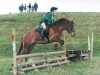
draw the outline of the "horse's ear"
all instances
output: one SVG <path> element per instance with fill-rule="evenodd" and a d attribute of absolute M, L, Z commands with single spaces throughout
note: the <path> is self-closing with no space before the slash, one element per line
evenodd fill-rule
<path fill-rule="evenodd" d="M 71 19 L 71 23 L 74 23 L 73 19 L 72 21 Z"/>

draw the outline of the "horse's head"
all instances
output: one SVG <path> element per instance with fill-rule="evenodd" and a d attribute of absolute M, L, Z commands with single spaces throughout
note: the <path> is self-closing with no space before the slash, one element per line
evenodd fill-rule
<path fill-rule="evenodd" d="M 73 21 L 74 20 L 70 21 L 69 29 L 69 33 L 72 34 L 70 35 L 74 37 L 75 35 L 74 23 Z"/>
<path fill-rule="evenodd" d="M 58 19 L 54 25 L 58 27 L 61 27 L 59 28 L 63 30 L 60 31 L 67 30 L 70 35 L 71 33 L 71 36 L 75 36 L 74 24 L 73 20 L 71 21 L 65 18 L 65 17 L 61 17 L 63 18 Z"/>
<path fill-rule="evenodd" d="M 69 35 L 70 33 L 73 38 L 75 36 L 74 23 L 72 19 L 72 21 L 68 20 L 67 20 L 65 25 L 65 29 L 69 32 Z"/>

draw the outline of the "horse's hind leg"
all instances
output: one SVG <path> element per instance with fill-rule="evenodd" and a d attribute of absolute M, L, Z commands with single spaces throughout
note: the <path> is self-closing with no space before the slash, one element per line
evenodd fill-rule
<path fill-rule="evenodd" d="M 37 43 L 32 43 L 28 48 L 28 50 L 26 54 L 30 54 L 32 50 L 36 44 Z"/>
<path fill-rule="evenodd" d="M 22 49 L 21 55 L 23 55 L 27 53 L 29 45 L 24 45 L 23 50 Z"/>
<path fill-rule="evenodd" d="M 17 55 L 20 55 L 21 53 L 22 47 L 23 49 L 23 43 L 21 39 L 20 47 L 17 53 Z"/>
<path fill-rule="evenodd" d="M 26 53 L 26 54 L 30 54 L 32 50 L 36 44 L 37 43 L 32 43 L 28 48 L 27 52 Z M 27 58 L 25 58 L 25 61 L 27 61 Z"/>
<path fill-rule="evenodd" d="M 28 49 L 28 45 L 26 43 L 23 47 L 23 49 L 20 53 L 20 55 L 22 55 L 26 54 L 26 53 Z M 18 64 L 22 62 L 23 62 L 23 58 L 19 58 L 17 61 Z"/>
<path fill-rule="evenodd" d="M 20 55 L 21 51 L 23 47 L 22 45 L 21 45 L 17 53 L 17 55 Z"/>

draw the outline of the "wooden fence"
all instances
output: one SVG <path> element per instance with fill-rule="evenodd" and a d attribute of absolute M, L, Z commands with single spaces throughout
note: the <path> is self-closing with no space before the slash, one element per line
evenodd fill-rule
<path fill-rule="evenodd" d="M 13 52 L 13 64 L 12 71 L 14 75 L 17 75 L 18 73 L 22 73 L 23 75 L 24 71 L 28 70 L 32 70 L 33 69 L 37 71 L 38 71 L 38 68 L 44 68 L 42 67 L 48 68 L 52 68 L 52 66 L 58 65 L 65 64 L 70 62 L 66 56 L 66 51 L 60 51 L 54 52 L 40 53 L 29 54 L 23 55 L 16 55 L 16 51 L 15 36 L 15 31 L 16 30 L 12 29 L 12 38 Z M 26 58 L 30 59 L 26 62 L 25 63 L 25 58 Z M 33 58 L 39 58 L 37 60 Z M 30 60 L 31 58 L 31 62 Z"/>
<path fill-rule="evenodd" d="M 90 36 L 88 36 L 88 50 L 86 51 L 82 50 L 78 51 L 74 50 L 75 51 L 68 51 L 68 49 L 66 53 L 66 43 L 65 41 L 64 47 L 64 51 L 51 52 L 43 53 L 36 53 L 32 54 L 20 55 L 17 56 L 16 54 L 16 50 L 15 37 L 15 31 L 16 30 L 12 29 L 12 38 L 13 52 L 13 64 L 12 71 L 14 75 L 17 75 L 19 73 L 25 73 L 23 72 L 27 70 L 31 70 L 33 69 L 37 71 L 38 71 L 38 68 L 52 68 L 52 66 L 64 64 L 71 62 L 68 60 L 70 57 L 79 57 L 77 56 L 81 57 L 78 59 L 81 59 L 83 55 L 84 56 L 88 56 L 88 59 L 91 60 L 92 60 L 93 50 L 93 34 L 92 32 L 92 37 L 90 41 Z M 25 58 L 28 58 L 28 60 L 26 63 Z M 78 52 L 81 54 L 77 55 L 77 53 Z M 64 41 L 65 39 L 65 34 L 64 36 Z"/>

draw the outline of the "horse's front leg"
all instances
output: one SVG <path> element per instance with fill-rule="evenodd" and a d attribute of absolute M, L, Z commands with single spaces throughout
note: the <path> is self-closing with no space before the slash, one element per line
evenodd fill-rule
<path fill-rule="evenodd" d="M 55 50 L 59 48 L 64 44 L 64 40 L 63 40 L 59 38 L 55 40 L 57 41 L 55 42 L 59 42 L 60 43 L 55 45 Z"/>

